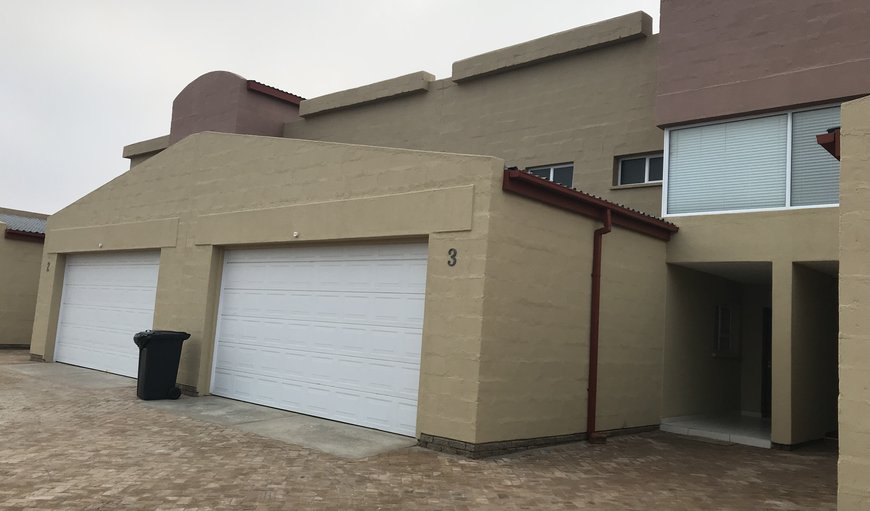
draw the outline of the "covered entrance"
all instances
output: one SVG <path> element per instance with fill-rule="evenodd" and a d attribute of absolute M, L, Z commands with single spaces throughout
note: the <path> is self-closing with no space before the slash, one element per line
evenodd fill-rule
<path fill-rule="evenodd" d="M 835 262 L 799 262 L 783 264 L 774 275 L 774 265 L 769 262 L 676 263 L 669 265 L 667 329 L 665 345 L 662 429 L 666 431 L 761 447 L 770 447 L 775 443 L 791 445 L 828 436 L 836 430 L 837 366 L 837 268 Z"/>

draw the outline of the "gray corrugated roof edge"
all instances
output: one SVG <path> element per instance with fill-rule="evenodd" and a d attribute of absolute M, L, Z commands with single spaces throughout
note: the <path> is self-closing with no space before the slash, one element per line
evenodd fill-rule
<path fill-rule="evenodd" d="M 6 229 L 10 231 L 38 234 L 45 234 L 46 224 L 46 219 L 37 217 L 32 217 L 14 214 L 0 213 L 0 222 L 6 223 Z"/>

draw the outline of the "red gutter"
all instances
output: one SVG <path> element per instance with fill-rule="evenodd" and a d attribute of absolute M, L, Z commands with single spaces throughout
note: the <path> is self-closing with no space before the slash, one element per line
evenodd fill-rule
<path fill-rule="evenodd" d="M 600 311 L 601 277 L 603 237 L 612 231 L 612 210 L 607 208 L 603 222 L 603 226 L 595 230 L 593 236 L 593 250 L 590 317 L 587 404 L 587 441 L 591 443 L 603 443 L 607 437 L 597 434 L 596 427 L 597 402 L 598 364 Z"/>
<path fill-rule="evenodd" d="M 43 233 L 36 233 L 24 231 L 11 230 L 7 228 L 5 231 L 4 238 L 9 239 L 13 239 L 25 241 L 44 242 L 45 234 Z"/>
<path fill-rule="evenodd" d="M 666 241 L 679 230 L 677 226 L 665 221 L 583 192 L 560 185 L 517 169 L 506 169 L 503 178 L 503 191 L 512 193 L 536 200 L 540 202 L 598 220 L 603 218 L 607 209 L 611 213 L 612 225 L 620 227 Z"/>

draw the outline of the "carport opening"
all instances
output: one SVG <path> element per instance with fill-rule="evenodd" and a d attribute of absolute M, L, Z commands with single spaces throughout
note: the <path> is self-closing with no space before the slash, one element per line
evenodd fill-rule
<path fill-rule="evenodd" d="M 664 359 L 662 430 L 761 447 L 771 447 L 771 329 L 772 272 L 770 262 L 717 262 L 669 265 L 668 286 L 667 328 Z"/>

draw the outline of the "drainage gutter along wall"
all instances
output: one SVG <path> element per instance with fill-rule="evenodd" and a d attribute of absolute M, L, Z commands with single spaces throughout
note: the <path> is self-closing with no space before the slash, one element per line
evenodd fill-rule
<path fill-rule="evenodd" d="M 589 336 L 587 410 L 587 425 L 586 432 L 589 442 L 595 442 L 601 439 L 596 430 L 598 371 L 600 321 L 601 277 L 603 237 L 612 231 L 612 209 L 605 209 L 603 226 L 595 230 L 593 236 L 593 255 L 591 281 L 590 332 Z"/>

